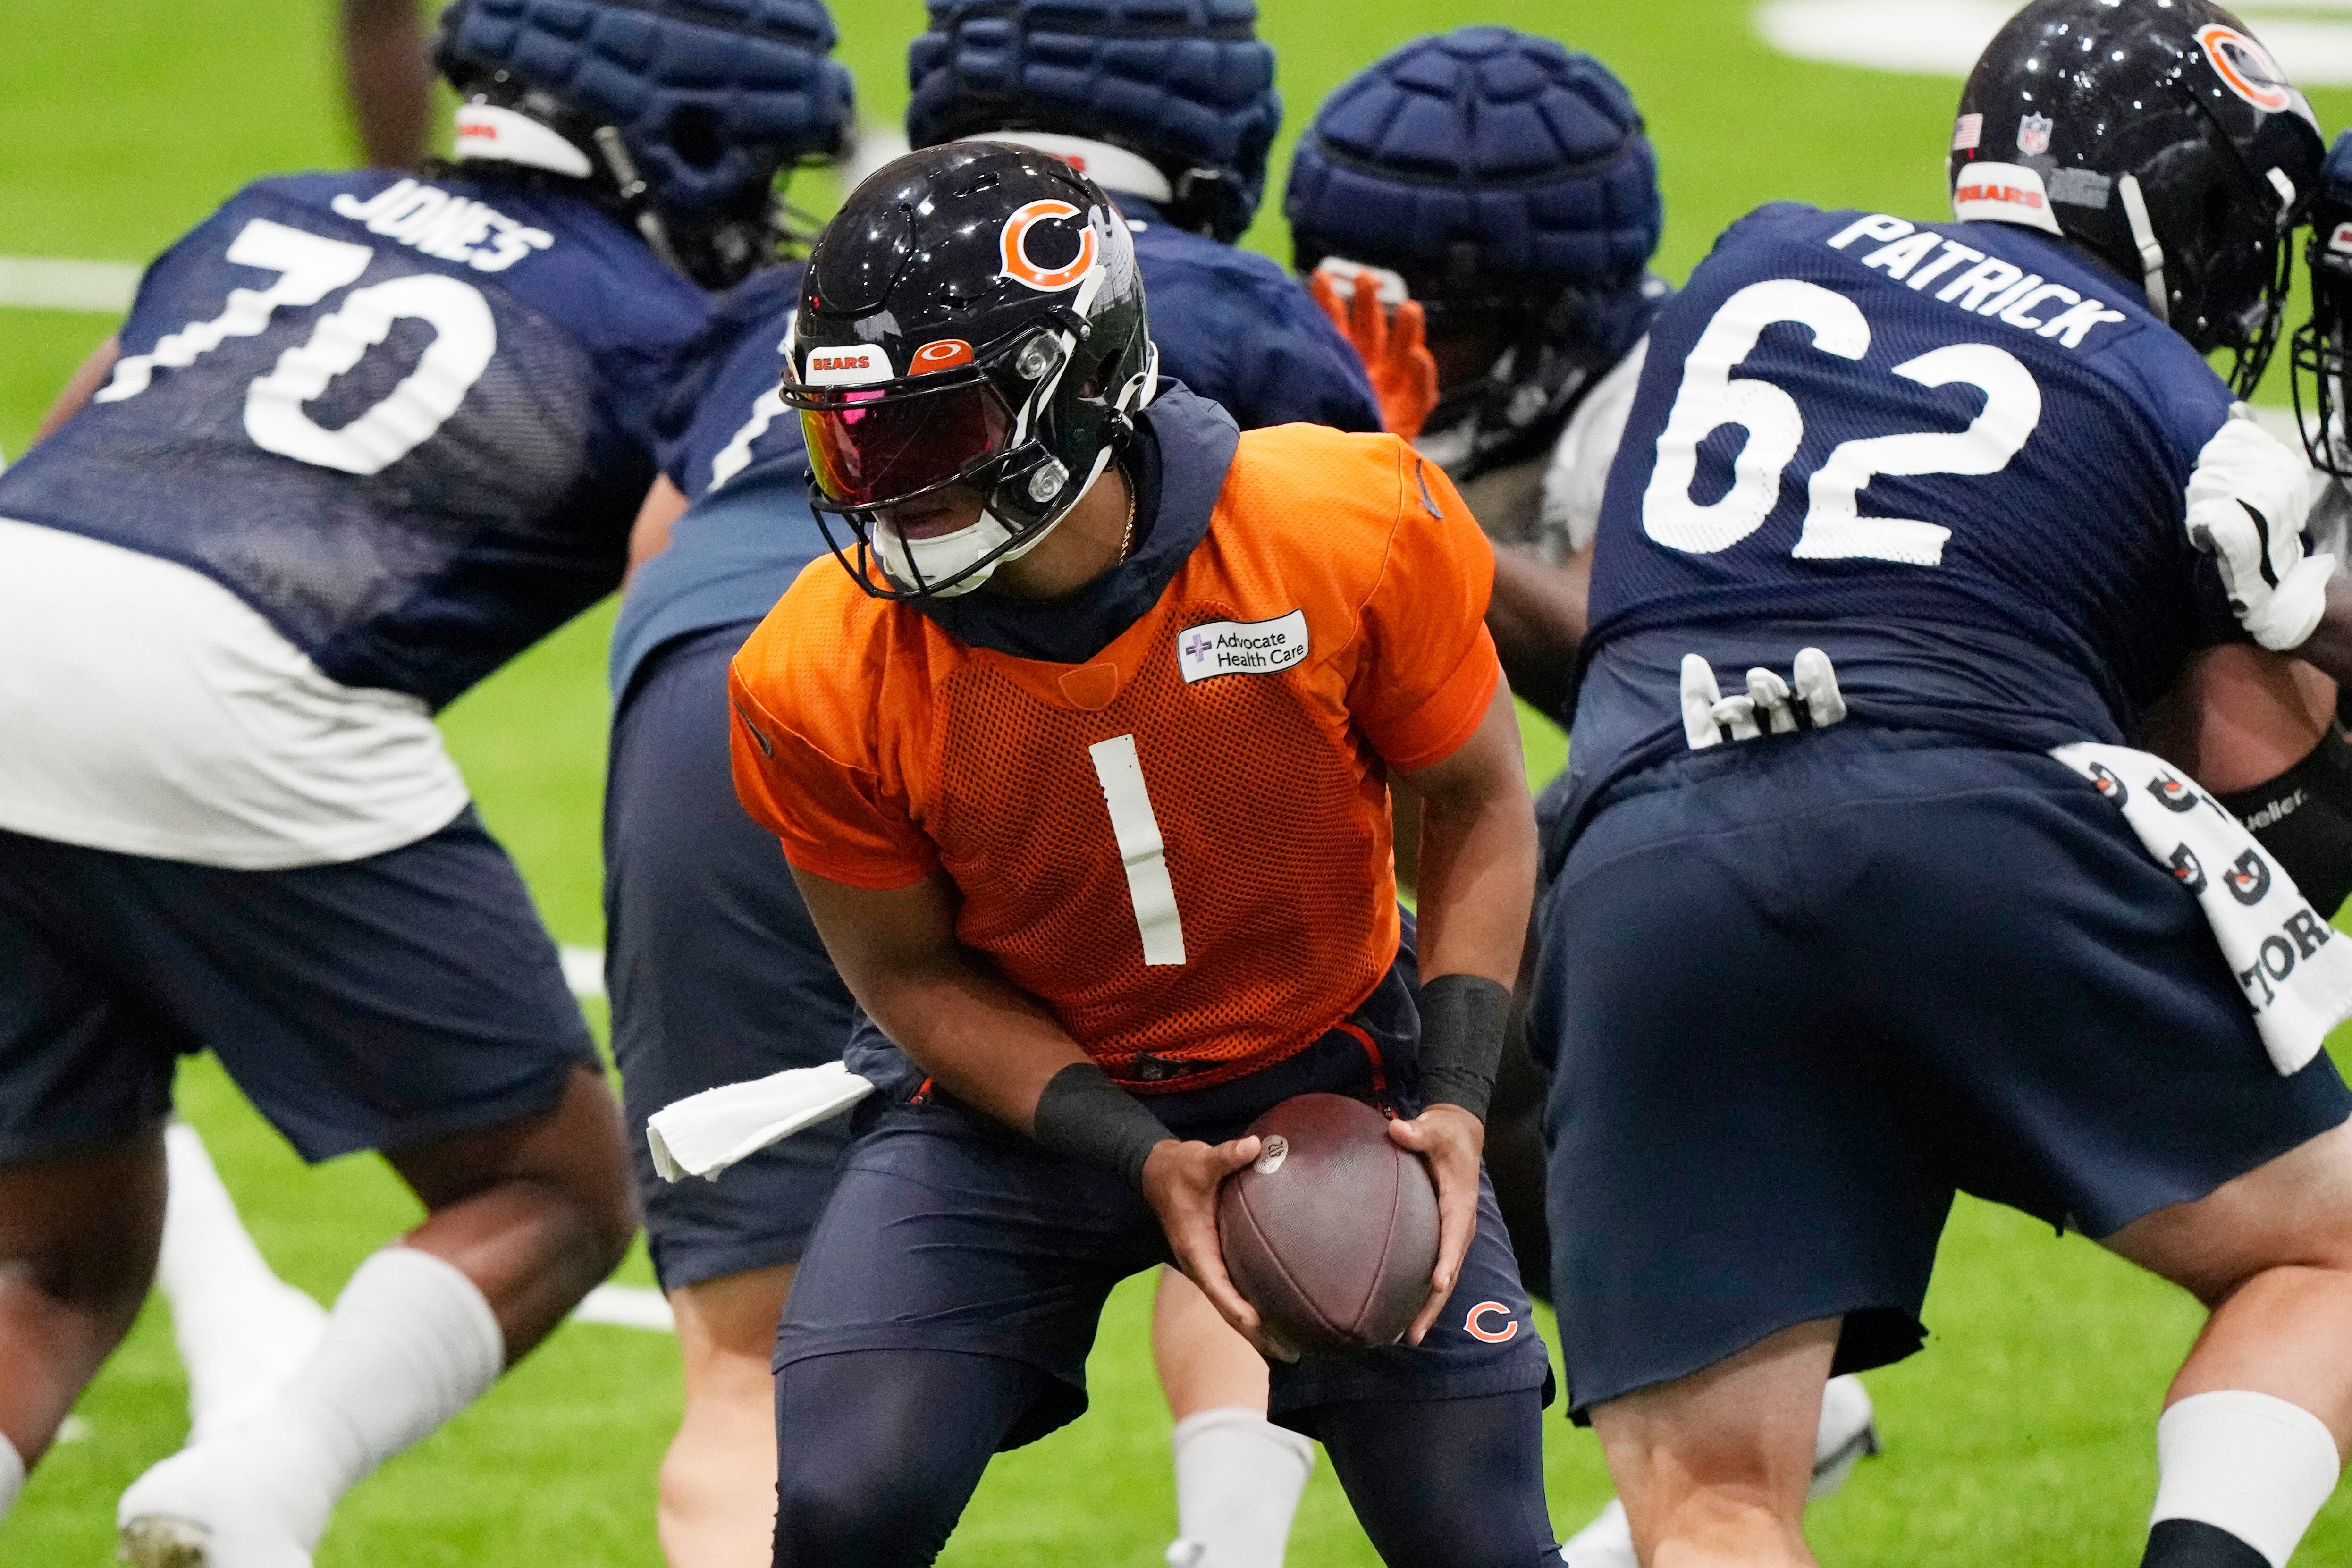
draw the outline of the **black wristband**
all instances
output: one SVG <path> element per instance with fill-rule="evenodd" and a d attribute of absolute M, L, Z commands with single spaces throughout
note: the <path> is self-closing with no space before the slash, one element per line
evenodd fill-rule
<path fill-rule="evenodd" d="M 1111 1081 L 1099 1068 L 1090 1063 L 1072 1063 L 1055 1073 L 1042 1092 L 1034 1116 L 1033 1135 L 1037 1142 L 1052 1152 L 1114 1171 L 1131 1186 L 1139 1186 L 1141 1172 L 1153 1148 L 1174 1136 L 1147 1107 Z"/>
<path fill-rule="evenodd" d="M 2217 797 L 2258 839 L 2323 918 L 2331 917 L 2352 891 L 2352 749 L 2332 726 L 2311 753 L 2278 777 L 2250 789 Z"/>
<path fill-rule="evenodd" d="M 1510 989 L 1486 977 L 1457 973 L 1439 976 L 1423 984 L 1421 994 L 1423 1087 L 1425 1102 L 1455 1104 L 1484 1121 L 1496 1076 L 1511 1001 Z"/>

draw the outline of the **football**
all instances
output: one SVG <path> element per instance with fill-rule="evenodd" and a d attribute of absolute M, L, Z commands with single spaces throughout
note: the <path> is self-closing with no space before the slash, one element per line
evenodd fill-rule
<path fill-rule="evenodd" d="M 1219 1196 L 1219 1227 L 1223 1260 L 1234 1285 L 1277 1336 L 1297 1349 L 1355 1349 L 1387 1345 L 1400 1339 L 1427 1299 L 1439 1248 L 1439 1211 L 1434 1179 L 1423 1158 L 1391 1142 L 1381 1112 L 1346 1096 L 1317 1092 L 1283 1100 L 1247 1129 L 1265 1142 L 1256 1162 L 1227 1178 Z"/>

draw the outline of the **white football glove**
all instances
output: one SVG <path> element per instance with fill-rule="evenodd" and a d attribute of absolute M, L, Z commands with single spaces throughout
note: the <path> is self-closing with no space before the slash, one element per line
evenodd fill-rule
<path fill-rule="evenodd" d="M 2309 510 L 2310 476 L 2307 463 L 2252 421 L 2242 405 L 2203 449 L 2187 491 L 2187 528 L 2195 546 L 2215 556 L 2234 612 L 2250 636 L 2263 647 L 2281 652 L 2297 647 L 2312 635 L 2325 610 L 2325 587 L 2335 568 L 2332 554 L 2306 555 L 2302 529 Z"/>

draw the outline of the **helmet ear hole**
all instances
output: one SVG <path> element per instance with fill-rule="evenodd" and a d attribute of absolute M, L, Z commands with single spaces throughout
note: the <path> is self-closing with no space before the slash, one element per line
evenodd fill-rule
<path fill-rule="evenodd" d="M 709 109 L 698 104 L 685 104 L 677 109 L 669 117 L 667 133 L 668 141 L 683 162 L 697 169 L 709 169 L 718 163 L 726 153 L 727 145 L 719 119 Z"/>

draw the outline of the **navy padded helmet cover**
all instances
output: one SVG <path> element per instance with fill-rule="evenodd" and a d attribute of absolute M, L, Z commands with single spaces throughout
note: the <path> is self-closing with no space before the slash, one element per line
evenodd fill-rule
<path fill-rule="evenodd" d="M 1125 142 L 1152 154 L 1225 173 L 1244 195 L 1243 227 L 1262 194 L 1269 149 L 1282 117 L 1272 48 L 1255 37 L 1255 0 L 928 0 L 929 28 L 909 46 L 908 139 L 919 149 L 986 128 L 1022 122 L 1033 128 Z"/>
<path fill-rule="evenodd" d="M 1296 153 L 1285 205 L 1304 266 L 1330 255 L 1400 267 L 1442 268 L 1457 242 L 1475 243 L 1485 273 L 1606 291 L 1638 280 L 1659 243 L 1664 220 L 1654 153 L 1628 90 L 1601 62 L 1551 41 L 1499 26 L 1470 26 L 1404 45 L 1345 83 L 1322 107 Z"/>
<path fill-rule="evenodd" d="M 579 112 L 620 130 L 657 206 L 684 216 L 708 216 L 767 185 L 781 163 L 836 149 L 853 120 L 855 89 L 847 68 L 828 57 L 837 37 L 823 0 L 459 0 L 444 15 L 444 55 L 478 66 L 506 70 L 562 98 Z M 674 136 L 680 110 L 698 110 L 721 147 L 716 161 L 699 164 Z"/>

